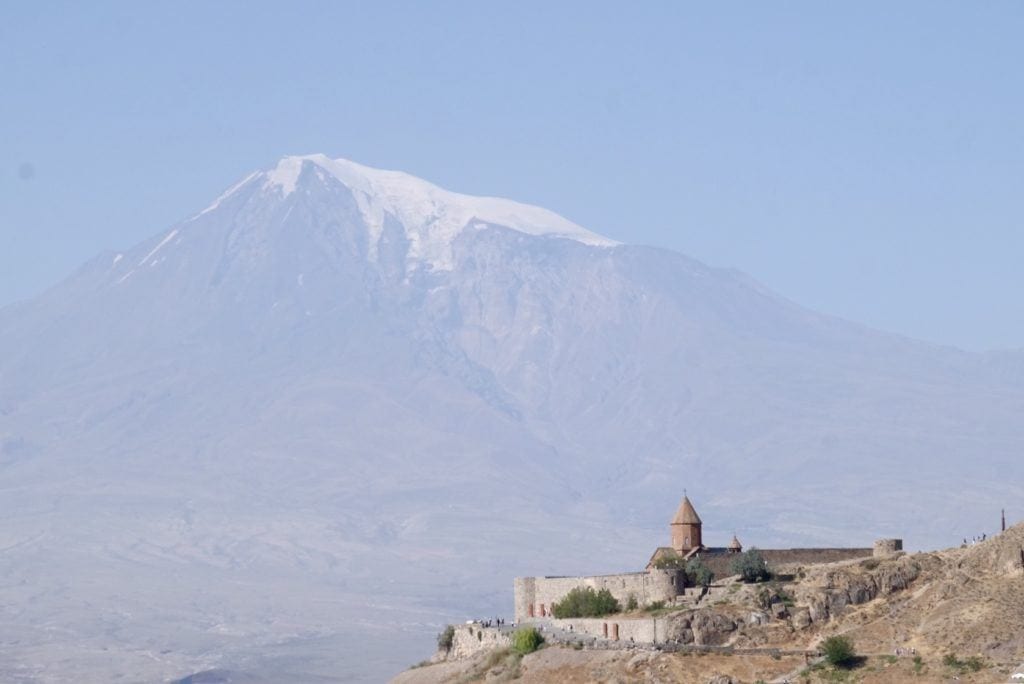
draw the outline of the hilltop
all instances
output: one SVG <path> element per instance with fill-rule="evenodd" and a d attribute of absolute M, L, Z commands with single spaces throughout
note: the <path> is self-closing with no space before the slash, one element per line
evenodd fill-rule
<path fill-rule="evenodd" d="M 734 577 L 718 582 L 702 606 L 660 609 L 653 612 L 680 632 L 688 629 L 704 646 L 668 644 L 660 647 L 611 644 L 599 639 L 585 639 L 546 627 L 550 645 L 517 661 L 489 648 L 462 660 L 444 661 L 402 673 L 392 683 L 503 681 L 542 682 L 630 681 L 715 683 L 769 681 L 946 682 L 957 676 L 963 682 L 1007 682 L 1011 673 L 1024 670 L 1024 577 L 1021 553 L 1024 548 L 1024 523 L 977 544 L 928 553 L 904 554 L 827 564 L 781 568 L 775 581 L 743 585 Z M 824 639 L 834 635 L 849 636 L 863 660 L 849 671 L 829 669 L 813 655 Z M 645 617 L 642 612 L 606 618 L 608 622 Z"/>

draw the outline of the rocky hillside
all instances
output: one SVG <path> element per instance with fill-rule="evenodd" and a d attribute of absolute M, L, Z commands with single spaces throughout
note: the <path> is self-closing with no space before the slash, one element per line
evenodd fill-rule
<path fill-rule="evenodd" d="M 948 681 L 1003 682 L 1024 668 L 1024 573 L 1020 560 L 1024 542 L 1024 525 L 1018 525 L 989 540 L 960 548 L 815 566 L 780 568 L 774 581 L 746 586 L 733 577 L 720 581 L 700 606 L 677 606 L 661 611 L 670 626 L 668 643 L 656 647 L 570 638 L 547 624 L 548 647 L 520 659 L 504 650 L 491 648 L 463 659 L 435 657 L 438 663 L 408 671 L 394 680 L 396 684 L 520 680 L 524 682 L 563 682 L 618 681 L 726 683 L 773 681 L 944 682 Z M 817 655 L 822 641 L 835 634 L 850 637 L 860 658 L 849 669 L 835 669 Z M 651 619 L 651 613 L 636 612 L 616 619 Z"/>

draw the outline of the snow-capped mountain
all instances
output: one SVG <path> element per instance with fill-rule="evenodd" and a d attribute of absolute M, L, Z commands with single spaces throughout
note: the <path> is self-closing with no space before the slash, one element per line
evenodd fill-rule
<path fill-rule="evenodd" d="M 736 531 L 745 544 L 864 544 L 879 536 L 903 536 L 911 548 L 948 544 L 990 529 L 995 510 L 1021 499 L 1024 389 L 1016 360 L 935 347 L 810 312 L 771 293 L 741 273 L 713 268 L 666 250 L 617 244 L 544 209 L 501 199 L 459 195 L 408 175 L 313 155 L 289 157 L 238 182 L 196 215 L 129 250 L 99 255 L 64 282 L 34 300 L 0 310 L 0 482 L 4 520 L 0 574 L 0 640 L 9 645 L 0 663 L 0 679 L 49 681 L 88 670 L 91 679 L 154 680 L 212 667 L 369 680 L 423 657 L 437 621 L 507 610 L 513 575 L 612 571 L 640 567 L 666 534 L 664 528 L 684 486 L 701 510 L 710 540 Z"/>

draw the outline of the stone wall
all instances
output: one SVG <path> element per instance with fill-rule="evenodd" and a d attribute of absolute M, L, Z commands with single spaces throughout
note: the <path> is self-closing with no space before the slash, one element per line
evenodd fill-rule
<path fill-rule="evenodd" d="M 806 565 L 828 563 L 871 557 L 873 553 L 873 548 L 796 548 L 792 549 L 772 549 L 760 550 L 769 566 L 777 566 L 785 564 L 799 564 Z"/>
<path fill-rule="evenodd" d="M 903 550 L 903 540 L 894 538 L 892 539 L 879 539 L 874 542 L 873 557 L 884 557 L 893 555 Z"/>
<path fill-rule="evenodd" d="M 514 611 L 516 623 L 520 623 L 531 619 L 550 616 L 551 606 L 560 600 L 571 590 L 578 587 L 592 587 L 596 592 L 606 588 L 624 607 L 632 596 L 641 607 L 657 601 L 669 602 L 684 591 L 684 578 L 681 572 L 674 570 L 649 570 L 651 571 L 595 576 L 563 577 L 532 577 L 516 578 L 514 582 Z"/>
<path fill-rule="evenodd" d="M 575 633 L 605 639 L 646 644 L 664 643 L 667 639 L 668 624 L 665 618 L 625 618 L 614 615 L 603 618 L 554 619 L 549 622 L 554 626 Z"/>
<path fill-rule="evenodd" d="M 509 636 L 494 628 L 485 628 L 480 625 L 474 624 L 472 625 L 459 625 L 455 626 L 451 650 L 450 648 L 446 653 L 442 652 L 438 654 L 438 659 L 449 660 L 462 660 L 471 658 L 480 652 L 510 646 L 512 641 Z"/>
<path fill-rule="evenodd" d="M 870 557 L 874 554 L 872 548 L 795 548 L 793 549 L 757 549 L 771 569 L 790 564 L 808 565 L 827 563 Z M 716 553 L 702 553 L 700 558 L 715 575 L 715 579 L 720 579 L 733 575 L 731 565 L 736 556 L 725 552 Z"/>
<path fill-rule="evenodd" d="M 703 646 L 722 646 L 733 639 L 740 624 L 730 617 L 716 612 L 712 609 L 701 609 L 692 612 L 663 617 L 629 617 L 621 615 L 612 615 L 601 618 L 550 620 L 550 624 L 575 634 L 591 636 L 596 639 L 595 644 L 607 643 L 666 644 Z"/>

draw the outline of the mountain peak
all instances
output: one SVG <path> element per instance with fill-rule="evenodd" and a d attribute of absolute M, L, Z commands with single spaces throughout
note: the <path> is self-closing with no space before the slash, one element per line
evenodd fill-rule
<path fill-rule="evenodd" d="M 592 232 L 547 209 L 502 198 L 467 195 L 450 191 L 404 172 L 372 168 L 346 159 L 332 159 L 322 154 L 283 157 L 273 168 L 247 178 L 226 194 L 238 189 L 257 176 L 263 178 L 262 189 L 287 197 L 297 190 L 303 170 L 308 163 L 314 165 L 321 179 L 334 178 L 351 190 L 371 233 L 371 244 L 375 244 L 380 237 L 386 217 L 390 215 L 404 227 L 410 243 L 410 257 L 430 264 L 433 269 L 451 269 L 451 242 L 473 222 L 498 225 L 531 235 L 569 239 L 593 246 L 615 246 L 616 242 Z"/>

